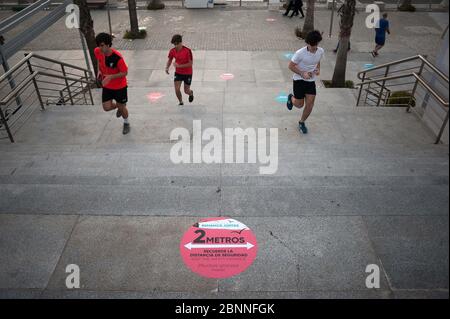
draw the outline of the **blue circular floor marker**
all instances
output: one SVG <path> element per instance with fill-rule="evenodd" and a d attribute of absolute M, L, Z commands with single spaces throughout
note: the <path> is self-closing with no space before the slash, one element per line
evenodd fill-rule
<path fill-rule="evenodd" d="M 295 53 L 287 52 L 283 54 L 283 57 L 287 60 L 291 60 L 294 54 Z"/>
<path fill-rule="evenodd" d="M 374 67 L 374 65 L 370 63 L 366 63 L 368 64 L 364 64 L 364 68 L 366 69 L 370 69 L 370 68 Z"/>
<path fill-rule="evenodd" d="M 286 103 L 288 98 L 288 94 L 284 92 L 279 93 L 278 95 L 275 99 L 277 102 L 282 103 Z"/>

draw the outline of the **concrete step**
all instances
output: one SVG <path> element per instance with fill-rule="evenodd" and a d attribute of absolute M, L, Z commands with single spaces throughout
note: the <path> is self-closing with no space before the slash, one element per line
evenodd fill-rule
<path fill-rule="evenodd" d="M 307 185 L 297 186 L 221 186 L 175 186 L 159 187 L 151 185 L 59 185 L 37 184 L 1 184 L 0 213 L 27 214 L 127 215 L 178 216 L 215 216 L 219 215 L 240 216 L 260 216 L 337 215 L 448 215 L 448 183 L 439 185 L 391 186 L 382 185 L 372 186 L 333 186 L 325 185 L 312 187 Z"/>

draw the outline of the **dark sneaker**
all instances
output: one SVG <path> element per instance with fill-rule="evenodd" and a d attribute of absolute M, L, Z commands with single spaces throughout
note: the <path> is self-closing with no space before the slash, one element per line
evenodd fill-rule
<path fill-rule="evenodd" d="M 189 96 L 189 102 L 192 103 L 194 99 L 194 96 L 192 91 L 192 95 Z"/>
<path fill-rule="evenodd" d="M 299 129 L 303 134 L 307 134 L 308 132 L 308 130 L 304 122 L 299 122 Z"/>
<path fill-rule="evenodd" d="M 117 109 L 116 113 L 116 117 L 119 118 L 122 116 L 122 115 L 119 109 Z"/>
<path fill-rule="evenodd" d="M 123 126 L 123 134 L 125 135 L 129 133 L 130 131 L 130 124 L 128 123 L 124 123 Z"/>
<path fill-rule="evenodd" d="M 293 94 L 289 94 L 288 97 L 287 102 L 286 104 L 288 109 L 291 110 L 292 110 L 293 106 L 292 101 Z"/>
<path fill-rule="evenodd" d="M 372 51 L 371 53 L 372 57 L 376 57 L 376 55 L 375 51 Z"/>
<path fill-rule="evenodd" d="M 182 106 L 185 104 L 182 102 L 181 102 L 177 105 Z"/>

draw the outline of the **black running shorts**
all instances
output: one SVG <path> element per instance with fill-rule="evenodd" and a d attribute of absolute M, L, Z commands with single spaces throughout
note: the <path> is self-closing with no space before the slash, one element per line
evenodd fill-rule
<path fill-rule="evenodd" d="M 302 80 L 294 80 L 293 83 L 293 87 L 294 97 L 297 99 L 304 99 L 304 98 L 306 94 L 311 95 L 316 95 L 316 87 L 315 82 L 306 81 Z"/>
<path fill-rule="evenodd" d="M 122 104 L 126 104 L 128 100 L 127 93 L 127 87 L 123 87 L 125 88 L 115 90 L 113 89 L 103 88 L 102 95 L 102 102 L 106 102 L 111 100 L 115 100 L 118 103 Z"/>
<path fill-rule="evenodd" d="M 184 84 L 190 86 L 192 81 L 192 74 L 183 74 L 175 73 L 174 77 L 174 81 L 176 82 L 180 81 L 186 83 Z"/>

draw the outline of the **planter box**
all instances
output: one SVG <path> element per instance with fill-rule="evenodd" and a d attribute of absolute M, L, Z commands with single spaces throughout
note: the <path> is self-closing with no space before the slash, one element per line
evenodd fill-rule
<path fill-rule="evenodd" d="M 185 0 L 184 3 L 185 8 L 208 8 L 208 0 Z"/>

